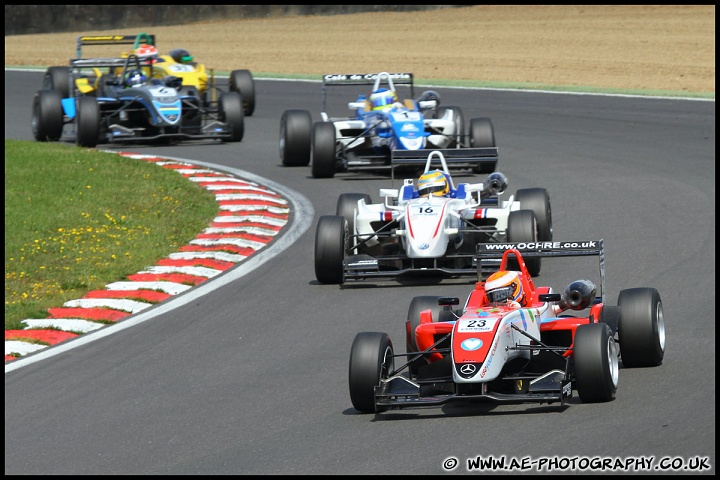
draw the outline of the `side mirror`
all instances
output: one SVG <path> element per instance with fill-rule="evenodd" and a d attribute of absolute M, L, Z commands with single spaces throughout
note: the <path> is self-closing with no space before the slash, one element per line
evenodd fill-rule
<path fill-rule="evenodd" d="M 182 87 L 182 78 L 176 76 L 170 75 L 163 77 L 163 83 L 167 86 L 172 88 L 179 89 Z"/>
<path fill-rule="evenodd" d="M 438 305 L 441 306 L 449 306 L 458 305 L 459 303 L 459 297 L 439 297 L 438 300 Z"/>
<path fill-rule="evenodd" d="M 562 299 L 562 295 L 558 293 L 554 293 L 552 294 L 542 294 L 538 296 L 539 300 L 542 302 L 558 302 Z"/>
<path fill-rule="evenodd" d="M 422 100 L 417 102 L 420 109 L 430 109 L 435 108 L 438 106 L 438 102 L 435 100 L 428 100 L 422 101 Z"/>

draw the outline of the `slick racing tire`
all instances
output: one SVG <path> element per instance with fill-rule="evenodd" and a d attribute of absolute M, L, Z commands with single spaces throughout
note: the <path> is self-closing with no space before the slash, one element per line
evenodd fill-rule
<path fill-rule="evenodd" d="M 96 88 L 95 97 L 104 97 L 111 96 L 113 86 L 117 86 L 119 83 L 118 76 L 110 73 L 106 73 L 101 75 L 98 79 L 96 83 Z"/>
<path fill-rule="evenodd" d="M 582 402 L 587 403 L 605 402 L 614 400 L 619 380 L 619 372 L 618 349 L 609 326 L 603 323 L 592 323 L 578 326 L 575 334 L 573 348 L 573 357 L 575 372 L 575 385 Z"/>
<path fill-rule="evenodd" d="M 286 110 L 281 117 L 279 142 L 280 146 L 280 158 L 283 166 L 290 167 L 309 165 L 310 161 L 312 134 L 312 122 L 310 113 L 305 110 Z"/>
<path fill-rule="evenodd" d="M 244 112 L 242 104 L 242 95 L 236 92 L 229 92 L 222 95 L 219 100 L 219 116 L 221 121 L 227 124 L 230 131 L 230 138 L 223 138 L 222 142 L 238 142 L 242 141 L 244 134 Z"/>
<path fill-rule="evenodd" d="M 73 97 L 73 92 L 70 91 L 70 71 L 69 67 L 57 66 L 52 66 L 47 69 L 43 78 L 42 85 L 42 89 L 48 89 L 57 90 L 63 98 Z"/>
<path fill-rule="evenodd" d="M 622 363 L 625 368 L 658 366 L 662 364 L 665 351 L 665 341 L 666 337 L 662 302 L 658 291 L 654 288 L 632 288 L 619 291 L 618 304 L 620 311 L 620 317 L 618 333 Z"/>
<path fill-rule="evenodd" d="M 313 129 L 312 142 L 312 163 L 311 168 L 313 177 L 318 178 L 332 178 L 336 171 L 336 165 L 335 146 L 336 142 L 335 133 L 335 128 L 332 122 L 316 122 Z"/>
<path fill-rule="evenodd" d="M 348 242 L 348 228 L 346 218 L 334 215 L 324 215 L 319 218 L 316 230 L 314 258 L 315 270 L 316 279 L 321 283 L 326 284 L 340 284 L 344 283 L 344 260 Z"/>
<path fill-rule="evenodd" d="M 508 217 L 507 236 L 507 241 L 512 243 L 527 242 L 538 242 L 538 227 L 536 218 L 534 212 L 530 210 L 518 210 L 510 212 Z M 541 258 L 524 258 L 525 263 L 529 274 L 533 277 L 539 276 L 541 266 Z M 520 270 L 519 264 L 513 255 L 508 258 L 508 270 Z"/>
<path fill-rule="evenodd" d="M 452 112 L 451 117 L 454 121 L 455 125 L 455 130 L 453 138 L 445 148 L 459 148 L 463 141 L 465 134 L 464 116 L 460 107 L 438 107 L 436 110 L 436 118 L 443 118 L 448 110 Z"/>
<path fill-rule="evenodd" d="M 473 118 L 470 122 L 470 137 L 469 142 L 471 148 L 494 147 L 496 146 L 493 124 L 489 118 Z M 474 173 L 481 174 L 488 174 L 493 172 L 496 168 L 497 162 L 483 164 L 483 165 L 473 168 Z"/>
<path fill-rule="evenodd" d="M 230 91 L 239 93 L 241 95 L 244 114 L 246 116 L 252 116 L 255 109 L 256 100 L 254 79 L 250 71 L 246 69 L 232 70 L 229 79 L 229 87 Z"/>
<path fill-rule="evenodd" d="M 407 320 L 408 330 L 407 328 L 406 349 L 407 352 L 417 352 L 418 348 L 415 337 L 415 330 L 420 324 L 420 313 L 425 310 L 431 309 L 433 322 L 437 322 L 443 307 L 438 304 L 439 296 L 415 296 L 412 300 L 408 309 Z"/>
<path fill-rule="evenodd" d="M 388 409 L 375 407 L 375 399 L 374 388 L 379 385 L 381 380 L 388 378 L 390 373 L 394 370 L 393 346 L 388 334 L 379 332 L 361 332 L 356 335 L 351 348 L 349 367 L 349 391 L 352 404 L 357 411 L 365 413 L 374 413 L 381 412 Z"/>
<path fill-rule="evenodd" d="M 76 143 L 78 147 L 92 148 L 96 147 L 99 141 L 100 133 L 100 120 L 101 122 L 100 108 L 96 97 L 82 96 L 77 98 L 76 123 Z"/>
<path fill-rule="evenodd" d="M 50 141 L 58 141 L 62 135 L 64 123 L 64 116 L 60 92 L 56 90 L 46 90 L 38 90 L 33 97 L 31 125 L 33 134 L 35 140 L 43 142 Z"/>
<path fill-rule="evenodd" d="M 366 205 L 371 204 L 371 198 L 369 194 L 351 193 L 343 193 L 338 198 L 336 209 L 336 214 L 343 217 L 348 221 L 349 243 L 354 247 L 357 242 L 355 235 L 357 234 L 356 229 L 356 211 L 359 200 L 364 200 Z M 355 252 L 356 254 L 361 252 Z"/>
<path fill-rule="evenodd" d="M 520 208 L 524 210 L 532 210 L 535 214 L 538 226 L 538 240 L 543 241 L 552 241 L 553 237 L 552 215 L 549 195 L 546 189 L 542 188 L 530 188 L 526 189 L 518 189 L 516 198 L 520 205 Z"/>
<path fill-rule="evenodd" d="M 617 332 L 619 327 L 620 317 L 620 308 L 616 306 L 603 305 L 599 317 L 598 322 L 607 324 L 610 328 L 614 336 Z"/>

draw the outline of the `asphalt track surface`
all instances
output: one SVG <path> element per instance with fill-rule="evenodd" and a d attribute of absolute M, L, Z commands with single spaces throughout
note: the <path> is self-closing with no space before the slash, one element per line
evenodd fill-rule
<path fill-rule="evenodd" d="M 473 279 L 428 282 L 391 280 L 342 286 L 320 285 L 315 281 L 313 263 L 314 231 L 318 215 L 333 213 L 339 193 L 367 193 L 378 200 L 378 189 L 391 186 L 389 177 L 345 173 L 323 180 L 311 178 L 309 167 L 282 168 L 278 154 L 279 119 L 286 108 L 306 108 L 317 121 L 322 106 L 319 83 L 256 80 L 257 109 L 247 120 L 244 140 L 237 144 L 211 143 L 161 147 L 116 146 L 112 149 L 194 160 L 221 168 L 250 173 L 292 193 L 292 214 L 302 232 L 275 240 L 254 267 L 239 273 L 240 266 L 156 309 L 158 315 L 94 340 L 40 360 L 5 373 L 5 474 L 429 474 L 468 473 L 468 461 L 478 457 L 535 462 L 557 460 L 553 473 L 571 473 L 570 465 L 595 459 L 627 461 L 628 470 L 605 468 L 604 473 L 715 473 L 715 102 L 648 98 L 437 88 L 445 105 L 460 105 L 466 118 L 491 117 L 500 149 L 499 169 L 509 177 L 509 190 L 539 186 L 549 189 L 556 240 L 605 239 L 606 297 L 614 305 L 620 289 L 644 286 L 657 288 L 663 299 L 668 345 L 661 367 L 621 370 L 617 399 L 605 404 L 582 404 L 576 396 L 564 406 L 460 404 L 371 415 L 356 413 L 350 402 L 346 380 L 351 342 L 360 331 L 386 331 L 397 345 L 404 345 L 404 320 L 411 298 L 417 295 L 452 295 L 467 298 Z M 40 83 L 40 73 L 5 72 L 5 138 L 30 140 L 30 99 Z M 585 262 L 557 259 L 545 262 L 536 283 L 563 289 L 570 281 L 587 276 Z M 660 469 L 661 459 L 673 459 L 683 470 Z M 632 461 L 651 458 L 650 468 L 638 469 Z M 346 97 L 338 99 L 334 108 L 345 112 Z M 704 458 L 710 469 L 691 468 Z"/>

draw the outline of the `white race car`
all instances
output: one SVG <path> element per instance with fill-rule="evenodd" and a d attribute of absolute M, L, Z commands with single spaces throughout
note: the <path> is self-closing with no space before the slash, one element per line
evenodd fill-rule
<path fill-rule="evenodd" d="M 553 240 L 552 217 L 549 195 L 544 188 L 520 189 L 503 202 L 499 198 L 507 189 L 507 179 L 501 172 L 493 172 L 481 183 L 453 183 L 445 157 L 440 151 L 433 151 L 427 157 L 424 172 L 435 171 L 433 164 L 439 163 L 450 187 L 446 195 L 421 197 L 412 179 L 405 179 L 401 189 L 380 189 L 380 196 L 384 198 L 384 203 L 372 203 L 369 195 L 353 193 L 343 194 L 338 198 L 336 214 L 321 216 L 317 224 L 315 244 L 315 273 L 318 281 L 327 284 L 341 284 L 350 279 L 356 280 L 374 277 L 395 277 L 407 274 L 428 274 L 454 277 L 489 272 L 498 265 L 490 261 L 478 268 L 475 248 L 477 243 L 498 242 L 532 242 Z M 526 260 L 531 275 L 536 276 L 540 273 L 540 258 Z"/>
<path fill-rule="evenodd" d="M 441 107 L 439 93 L 427 90 L 416 100 L 411 99 L 414 95 L 413 74 L 381 72 L 377 74 L 331 74 L 323 76 L 323 108 L 320 121 L 313 125 L 310 113 L 305 110 L 286 110 L 281 118 L 279 143 L 281 160 L 284 166 L 308 166 L 312 154 L 311 174 L 317 178 L 332 178 L 336 172 L 361 171 L 387 171 L 393 167 L 415 165 L 415 169 L 421 168 L 429 152 L 433 150 L 441 150 L 452 169 L 469 169 L 476 173 L 488 174 L 495 170 L 498 156 L 493 127 L 489 118 L 474 118 L 469 121 L 469 133 L 465 132 L 464 118 L 460 107 Z M 327 110 L 327 86 L 372 85 L 372 90 L 366 92 L 347 104 L 352 116 L 330 116 Z M 373 106 L 374 96 L 382 91 L 388 98 L 378 106 Z M 396 86 L 409 87 L 410 98 L 402 100 Z"/>

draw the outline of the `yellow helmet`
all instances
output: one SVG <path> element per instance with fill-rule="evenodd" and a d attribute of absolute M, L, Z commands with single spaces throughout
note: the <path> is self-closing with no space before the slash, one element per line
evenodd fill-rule
<path fill-rule="evenodd" d="M 398 99 L 394 91 L 389 90 L 384 88 L 381 88 L 372 92 L 369 100 L 372 106 L 372 110 L 382 110 L 389 106 L 398 101 Z"/>
<path fill-rule="evenodd" d="M 447 178 L 443 172 L 439 170 L 432 170 L 425 173 L 419 177 L 418 182 L 417 189 L 419 196 L 426 196 L 431 194 L 435 196 L 443 196 L 449 194 L 450 188 Z"/>

